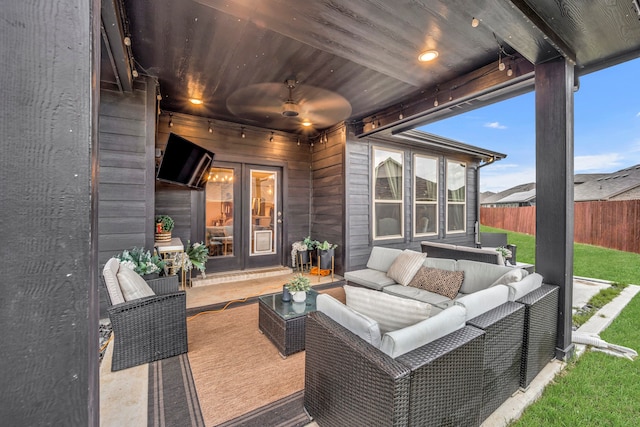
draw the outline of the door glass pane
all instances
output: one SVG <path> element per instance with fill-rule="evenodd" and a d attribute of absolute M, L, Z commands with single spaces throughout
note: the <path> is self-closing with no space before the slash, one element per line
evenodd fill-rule
<path fill-rule="evenodd" d="M 251 170 L 251 182 L 250 186 L 251 196 L 251 211 L 249 229 L 251 230 L 250 255 L 259 255 L 276 254 L 276 244 L 275 239 L 277 222 L 275 216 L 278 209 L 277 202 L 277 173 L 272 171 Z"/>
<path fill-rule="evenodd" d="M 205 210 L 206 232 L 206 245 L 208 246 L 209 256 L 213 257 L 233 255 L 233 216 L 234 210 L 233 187 L 234 173 L 233 169 L 215 168 L 211 168 L 206 188 L 206 206 Z"/>

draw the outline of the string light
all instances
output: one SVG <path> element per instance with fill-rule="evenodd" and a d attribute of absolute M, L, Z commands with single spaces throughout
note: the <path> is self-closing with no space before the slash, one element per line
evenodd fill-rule
<path fill-rule="evenodd" d="M 172 128 L 173 127 L 173 123 L 172 118 L 173 114 L 171 113 L 169 113 L 170 119 L 168 123 L 168 127 Z"/>
<path fill-rule="evenodd" d="M 435 99 L 433 104 L 435 108 L 436 107 L 439 105 L 438 98 L 438 94 L 439 88 L 436 88 L 435 95 Z"/>
<path fill-rule="evenodd" d="M 211 120 L 209 120 L 208 123 L 208 131 L 209 133 L 213 133 L 213 129 L 212 127 Z"/>
<path fill-rule="evenodd" d="M 244 138 L 242 139 L 246 138 L 246 133 L 245 135 L 244 127 L 242 127 L 241 130 L 241 135 L 240 133 L 241 138 Z"/>
<path fill-rule="evenodd" d="M 506 75 L 510 77 L 513 75 L 513 70 L 511 66 L 511 63 L 508 67 Z"/>
<path fill-rule="evenodd" d="M 269 139 L 270 142 L 274 142 L 274 133 L 272 130 L 271 135 Z"/>
<path fill-rule="evenodd" d="M 299 136 L 297 139 L 297 146 L 300 146 L 301 145 Z"/>
<path fill-rule="evenodd" d="M 500 71 L 504 71 L 505 69 L 505 65 L 503 61 L 502 62 L 501 52 L 499 52 L 499 61 L 498 68 Z"/>

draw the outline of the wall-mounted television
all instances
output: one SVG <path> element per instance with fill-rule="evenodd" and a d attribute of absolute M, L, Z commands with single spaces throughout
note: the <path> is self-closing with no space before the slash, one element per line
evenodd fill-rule
<path fill-rule="evenodd" d="M 210 167 L 214 157 L 214 153 L 184 138 L 173 133 L 170 133 L 156 176 L 157 180 L 185 186 L 196 189 L 203 189 L 207 181 Z"/>

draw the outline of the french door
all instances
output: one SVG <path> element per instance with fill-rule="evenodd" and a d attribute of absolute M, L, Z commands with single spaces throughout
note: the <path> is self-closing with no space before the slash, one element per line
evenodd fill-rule
<path fill-rule="evenodd" d="M 205 220 L 205 240 L 209 253 L 209 260 L 207 264 L 207 272 L 225 271 L 280 265 L 282 261 L 282 170 L 278 167 L 233 163 L 216 162 L 212 168 L 206 187 Z"/>

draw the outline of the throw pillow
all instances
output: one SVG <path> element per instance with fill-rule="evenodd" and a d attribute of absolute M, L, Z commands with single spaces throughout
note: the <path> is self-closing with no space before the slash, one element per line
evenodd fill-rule
<path fill-rule="evenodd" d="M 514 282 L 518 282 L 528 275 L 527 271 L 519 268 L 515 268 L 511 271 L 507 272 L 497 279 L 491 286 L 501 285 L 507 285 Z"/>
<path fill-rule="evenodd" d="M 428 318 L 431 313 L 431 305 L 427 303 L 406 298 L 399 297 L 373 290 L 345 285 L 344 288 L 346 296 L 346 305 L 356 311 L 377 321 L 379 328 L 381 334 L 391 331 L 397 330 L 414 324 Z"/>
<path fill-rule="evenodd" d="M 442 295 L 451 299 L 454 299 L 457 295 L 464 279 L 464 271 L 451 271 L 427 267 L 421 267 L 413 279 L 408 285 L 411 286 Z"/>
<path fill-rule="evenodd" d="M 426 253 L 422 253 L 410 250 L 404 250 L 394 261 L 387 271 L 387 276 L 391 278 L 401 285 L 408 285 L 422 265 L 426 257 Z"/>
<path fill-rule="evenodd" d="M 125 265 L 120 265 L 120 268 L 117 274 L 118 281 L 125 301 L 129 301 L 148 296 L 156 295 L 146 282 L 141 276 Z"/>

